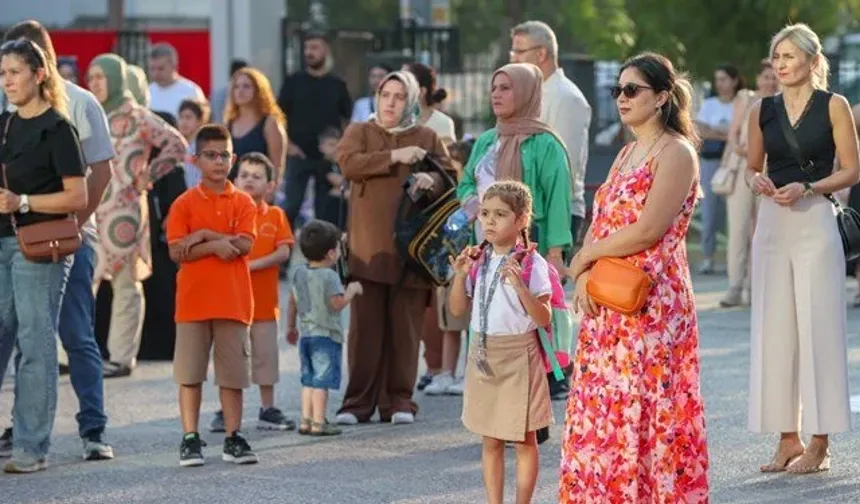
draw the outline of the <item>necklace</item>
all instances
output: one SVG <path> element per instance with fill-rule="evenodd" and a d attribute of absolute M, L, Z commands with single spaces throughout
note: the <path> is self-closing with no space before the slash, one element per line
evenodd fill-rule
<path fill-rule="evenodd" d="M 487 339 L 489 308 L 500 281 L 500 276 L 502 268 L 509 259 L 514 250 L 511 250 L 502 257 L 499 264 L 493 273 L 489 288 L 487 282 L 489 274 L 489 268 L 493 255 L 492 251 L 488 251 L 484 257 L 484 261 L 481 268 L 481 275 L 478 300 L 479 320 L 479 329 L 478 340 L 474 355 L 474 361 L 480 370 L 486 374 L 490 374 L 487 356 Z"/>
<path fill-rule="evenodd" d="M 648 147 L 640 157 L 636 163 L 624 162 L 624 172 L 634 169 L 641 165 L 647 158 L 648 155 L 659 141 L 665 133 L 665 129 L 659 133 L 661 134 L 655 136 L 654 140 L 652 141 Z M 637 139 L 637 144 L 639 143 Z"/>

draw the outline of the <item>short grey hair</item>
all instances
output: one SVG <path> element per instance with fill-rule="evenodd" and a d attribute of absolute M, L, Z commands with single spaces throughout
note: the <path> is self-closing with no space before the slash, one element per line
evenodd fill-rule
<path fill-rule="evenodd" d="M 174 46 L 166 42 L 161 42 L 153 45 L 150 50 L 149 55 L 150 59 L 155 59 L 167 57 L 174 66 L 178 66 L 178 52 Z"/>
<path fill-rule="evenodd" d="M 518 35 L 524 35 L 529 37 L 538 45 L 547 49 L 548 57 L 553 60 L 557 60 L 558 52 L 558 44 L 556 36 L 554 32 L 549 25 L 541 21 L 527 21 L 513 27 L 511 31 L 511 36 Z"/>

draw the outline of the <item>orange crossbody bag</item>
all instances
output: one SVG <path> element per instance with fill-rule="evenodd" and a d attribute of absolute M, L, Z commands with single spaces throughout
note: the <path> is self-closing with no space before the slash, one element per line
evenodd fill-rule
<path fill-rule="evenodd" d="M 618 258 L 602 258 L 595 262 L 590 271 L 586 286 L 587 293 L 597 304 L 626 315 L 631 315 L 641 312 L 643 308 L 652 285 L 650 277 L 642 270 L 626 260 Z"/>

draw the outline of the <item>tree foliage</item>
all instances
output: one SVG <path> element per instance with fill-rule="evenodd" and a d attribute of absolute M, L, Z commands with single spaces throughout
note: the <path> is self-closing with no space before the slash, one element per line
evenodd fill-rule
<path fill-rule="evenodd" d="M 461 49 L 466 54 L 482 53 L 495 48 L 503 58 L 509 43 L 509 29 L 526 18 L 546 20 L 556 31 L 562 52 L 588 53 L 598 59 L 623 59 L 644 50 L 661 52 L 698 78 L 708 78 L 714 66 L 724 62 L 732 62 L 751 76 L 760 60 L 766 57 L 771 36 L 788 22 L 806 22 L 823 37 L 852 27 L 860 11 L 860 0 L 487 0 L 451 0 L 453 23 L 460 28 Z M 323 0 L 329 26 L 340 28 L 392 28 L 399 15 L 399 0 Z M 311 0 L 287 0 L 290 18 L 307 17 Z"/>

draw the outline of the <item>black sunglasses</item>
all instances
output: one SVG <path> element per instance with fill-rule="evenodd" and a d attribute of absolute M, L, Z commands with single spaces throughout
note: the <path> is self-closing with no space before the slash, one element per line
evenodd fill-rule
<path fill-rule="evenodd" d="M 653 89 L 652 87 L 633 83 L 628 83 L 623 86 L 615 85 L 610 88 L 610 94 L 614 99 L 618 99 L 621 95 L 623 93 L 625 97 L 630 98 L 634 98 L 638 95 L 641 90 L 646 89 Z"/>

